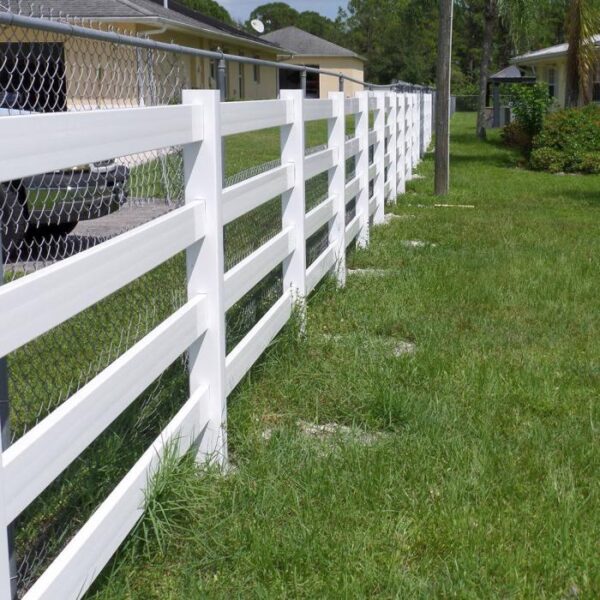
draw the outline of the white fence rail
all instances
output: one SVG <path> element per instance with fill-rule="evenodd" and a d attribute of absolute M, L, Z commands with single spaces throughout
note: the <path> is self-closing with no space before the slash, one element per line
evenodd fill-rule
<path fill-rule="evenodd" d="M 305 100 L 300 91 L 284 91 L 280 100 L 220 103 L 217 91 L 185 91 L 181 106 L 12 117 L 0 119 L 0 181 L 177 144 L 184 146 L 185 206 L 127 233 L 0 288 L 0 356 L 4 356 L 74 316 L 181 252 L 187 251 L 188 302 L 0 455 L 0 517 L 4 520 L 0 542 L 0 600 L 11 598 L 6 527 L 46 488 L 185 350 L 189 357 L 189 399 L 168 426 L 27 593 L 25 598 L 79 598 L 87 589 L 143 513 L 144 492 L 168 444 L 175 444 L 180 455 L 195 447 L 199 460 L 226 463 L 226 398 L 289 319 L 292 312 L 328 273 L 334 273 L 340 286 L 345 283 L 345 250 L 355 239 L 360 247 L 368 244 L 370 224 L 382 223 L 385 202 L 395 202 L 431 140 L 432 95 L 423 93 L 361 92 L 349 100 L 337 91 L 326 100 Z M 281 127 L 281 166 L 224 189 L 222 182 L 221 145 L 223 136 L 275 126 Z M 224 271 L 223 226 L 280 194 L 283 200 L 281 232 L 229 271 Z M 228 356 L 225 344 L 225 311 L 280 263 L 284 273 L 284 293 Z M 304 123 L 316 119 L 328 120 L 328 148 L 305 157 Z M 307 213 L 305 207 L 305 180 L 327 171 L 328 197 Z M 310 266 L 306 266 L 306 240 L 328 223 L 328 246 Z M 354 137 L 346 139 L 346 115 L 356 115 Z M 356 176 L 346 182 L 345 163 L 355 156 Z M 356 198 L 356 215 L 346 224 L 347 204 Z"/>

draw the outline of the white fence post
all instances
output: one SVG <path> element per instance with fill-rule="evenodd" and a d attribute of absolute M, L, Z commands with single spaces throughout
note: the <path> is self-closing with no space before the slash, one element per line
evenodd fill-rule
<path fill-rule="evenodd" d="M 359 151 L 356 157 L 356 174 L 359 178 L 360 187 L 356 205 L 356 210 L 359 217 L 360 228 L 357 240 L 357 246 L 363 248 L 368 246 L 369 240 L 369 91 L 362 91 L 355 94 L 358 100 L 358 111 L 355 117 L 356 121 L 355 130 L 355 134 L 359 141 Z"/>
<path fill-rule="evenodd" d="M 305 208 L 305 180 L 304 169 L 305 137 L 304 114 L 304 98 L 302 90 L 281 90 L 280 95 L 281 100 L 286 101 L 292 104 L 293 123 L 281 127 L 281 164 L 292 163 L 294 166 L 294 186 L 282 195 L 282 228 L 292 227 L 295 240 L 293 253 L 284 261 L 283 268 L 284 290 L 291 289 L 294 298 L 302 313 L 301 320 L 305 320 L 306 272 Z"/>
<path fill-rule="evenodd" d="M 336 166 L 329 170 L 328 179 L 328 196 L 334 198 L 334 218 L 330 221 L 329 234 L 329 243 L 335 245 L 336 259 L 335 270 L 338 286 L 344 286 L 346 281 L 346 252 L 345 237 L 346 215 L 345 180 L 345 101 L 343 92 L 329 92 L 329 98 L 333 104 L 333 118 L 328 120 L 328 148 L 336 149 L 338 158 L 336 162 Z"/>
<path fill-rule="evenodd" d="M 419 104 L 418 93 L 413 93 L 413 108 L 412 127 L 413 149 L 413 156 L 412 163 L 413 169 L 414 171 L 419 164 L 420 160 L 419 133 Z"/>
<path fill-rule="evenodd" d="M 397 117 L 395 126 L 397 131 L 397 163 L 396 168 L 397 190 L 397 194 L 405 194 L 406 188 L 405 179 L 406 175 L 405 171 L 406 141 L 405 114 L 405 94 L 401 92 L 396 95 L 397 113 Z"/>
<path fill-rule="evenodd" d="M 377 141 L 375 146 L 374 163 L 376 166 L 376 173 L 374 181 L 374 194 L 376 202 L 376 208 L 373 219 L 373 224 L 380 224 L 384 222 L 384 205 L 385 201 L 384 194 L 385 183 L 384 179 L 385 175 L 385 92 L 373 92 L 376 99 L 376 108 L 374 128 L 375 128 Z"/>
<path fill-rule="evenodd" d="M 391 135 L 388 146 L 388 153 L 391 158 L 391 162 L 388 171 L 388 179 L 390 182 L 390 194 L 388 201 L 393 204 L 396 204 L 398 192 L 397 189 L 397 134 L 397 101 L 395 92 L 388 92 L 387 96 L 390 102 L 390 107 L 388 115 L 387 124 L 390 129 Z"/>
<path fill-rule="evenodd" d="M 421 164 L 421 158 L 424 156 L 421 152 L 421 132 L 422 134 L 421 125 L 423 116 L 422 113 L 423 108 L 422 95 L 420 89 L 417 93 L 416 111 L 417 115 L 415 131 L 415 134 L 417 138 L 417 142 L 415 150 L 417 165 Z"/>
<path fill-rule="evenodd" d="M 199 461 L 213 460 L 222 466 L 226 466 L 227 456 L 226 426 L 227 404 L 225 378 L 225 363 L 226 353 L 225 340 L 224 265 L 222 198 L 221 108 L 218 90 L 183 90 L 183 104 L 197 104 L 202 106 L 204 129 L 203 142 L 185 145 L 183 150 L 186 203 L 203 200 L 205 204 L 205 236 L 203 240 L 192 245 L 187 251 L 188 298 L 193 298 L 200 294 L 207 295 L 206 312 L 208 329 L 203 337 L 189 348 L 189 365 L 190 395 L 205 385 L 209 386 L 209 403 L 203 409 L 203 417 L 207 422 L 205 430 L 201 432 L 197 457 Z"/>
<path fill-rule="evenodd" d="M 427 133 L 428 131 L 427 140 L 427 148 L 431 145 L 432 140 L 433 124 L 433 93 L 429 92 L 427 96 L 428 102 L 428 109 L 426 121 L 427 123 Z"/>
<path fill-rule="evenodd" d="M 405 123 L 404 121 L 405 130 L 405 181 L 409 181 L 412 180 L 412 158 L 413 154 L 412 149 L 412 93 L 409 92 L 405 94 Z"/>

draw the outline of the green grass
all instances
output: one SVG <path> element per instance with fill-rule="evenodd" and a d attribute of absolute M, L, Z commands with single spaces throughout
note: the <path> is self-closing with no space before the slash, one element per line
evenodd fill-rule
<path fill-rule="evenodd" d="M 292 323 L 230 399 L 229 436 L 234 470 L 226 476 L 197 471 L 190 460 L 166 467 L 147 515 L 90 594 L 94 598 L 387 598 L 595 598 L 600 596 L 600 488 L 597 477 L 600 470 L 600 320 L 598 306 L 600 254 L 600 176 L 560 177 L 517 169 L 518 156 L 500 146 L 496 135 L 487 144 L 474 140 L 474 115 L 457 114 L 452 123 L 452 192 L 444 203 L 476 205 L 476 209 L 434 208 L 439 200 L 431 194 L 432 156 L 419 169 L 426 179 L 412 183 L 393 211 L 415 217 L 373 230 L 370 249 L 350 255 L 350 266 L 390 269 L 384 277 L 351 277 L 343 291 L 326 281 L 310 299 L 307 338 L 299 341 Z M 325 441 L 308 438 L 299 431 L 298 421 L 343 424 L 382 435 L 372 446 L 341 435 Z M 417 353 L 397 358 L 390 351 L 398 339 L 416 343 Z M 438 246 L 410 250 L 401 241 L 420 239 Z"/>

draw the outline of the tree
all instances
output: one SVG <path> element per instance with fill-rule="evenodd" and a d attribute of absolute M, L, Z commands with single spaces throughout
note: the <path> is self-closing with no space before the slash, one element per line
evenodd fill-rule
<path fill-rule="evenodd" d="M 298 27 L 312 34 L 323 38 L 329 41 L 336 42 L 339 36 L 334 22 L 314 11 L 305 11 L 300 13 L 297 22 Z"/>
<path fill-rule="evenodd" d="M 477 136 L 485 139 L 485 117 L 488 79 L 492 58 L 492 53 L 495 31 L 498 23 L 498 19 L 502 19 L 512 39 L 513 48 L 517 48 L 528 41 L 531 24 L 535 21 L 535 16 L 543 14 L 543 9 L 547 0 L 484 0 L 483 9 L 484 24 L 483 33 L 483 44 L 479 76 L 479 94 L 477 128 Z"/>
<path fill-rule="evenodd" d="M 262 21 L 265 27 L 265 32 L 269 32 L 290 26 L 294 26 L 298 24 L 300 13 L 289 5 L 283 2 L 272 2 L 256 7 L 250 14 L 250 18 L 245 25 L 250 26 L 250 20 L 258 19 Z"/>
<path fill-rule="evenodd" d="M 436 77 L 436 136 L 435 159 L 435 195 L 446 195 L 449 191 L 449 111 L 452 46 L 453 0 L 440 0 L 440 10 Z"/>
<path fill-rule="evenodd" d="M 181 2 L 190 8 L 199 12 L 207 16 L 209 16 L 231 25 L 234 23 L 228 11 L 214 0 L 181 0 Z"/>
<path fill-rule="evenodd" d="M 586 104 L 590 102 L 590 79 L 597 62 L 596 50 L 593 37 L 597 33 L 600 26 L 600 11 L 597 0 L 570 0 L 567 12 L 566 24 L 568 47 L 567 61 L 566 106 L 571 107 L 577 106 L 581 103 Z"/>
<path fill-rule="evenodd" d="M 497 0 L 486 0 L 483 9 L 484 22 L 483 35 L 483 44 L 480 67 L 479 84 L 479 95 L 477 119 L 477 136 L 483 140 L 486 136 L 485 120 L 487 92 L 487 86 L 492 53 L 492 48 L 496 23 L 498 16 L 498 5 Z"/>

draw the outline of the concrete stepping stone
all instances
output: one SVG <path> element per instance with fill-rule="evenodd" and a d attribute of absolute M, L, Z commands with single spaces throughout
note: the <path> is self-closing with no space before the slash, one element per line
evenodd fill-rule
<path fill-rule="evenodd" d="M 401 341 L 396 344 L 393 352 L 396 357 L 400 357 L 408 355 L 412 355 L 415 354 L 417 349 L 415 344 L 411 342 L 405 341 Z"/>
<path fill-rule="evenodd" d="M 359 276 L 369 276 L 382 277 L 390 273 L 390 271 L 383 269 L 373 269 L 368 268 L 364 269 L 347 269 L 347 275 L 350 276 L 356 275 Z"/>
<path fill-rule="evenodd" d="M 474 209 L 475 205 L 452 204 L 434 204 L 434 207 L 439 208 L 450 208 L 469 209 Z"/>
<path fill-rule="evenodd" d="M 408 248 L 418 248 L 433 247 L 437 247 L 437 244 L 424 241 L 420 240 L 403 240 L 402 245 Z"/>

